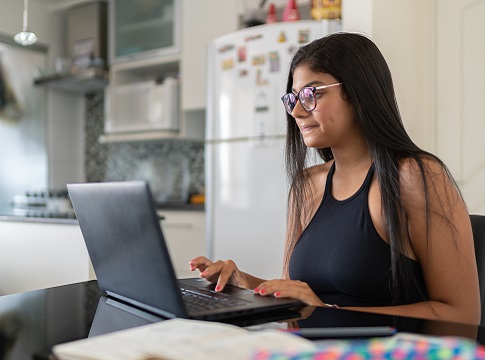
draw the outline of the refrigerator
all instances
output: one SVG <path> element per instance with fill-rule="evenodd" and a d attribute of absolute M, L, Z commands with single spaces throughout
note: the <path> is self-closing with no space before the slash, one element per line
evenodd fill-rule
<path fill-rule="evenodd" d="M 285 239 L 288 186 L 284 161 L 286 122 L 285 110 L 280 99 L 285 92 L 290 59 L 298 47 L 328 33 L 340 30 L 340 22 L 336 20 L 308 21 L 278 23 L 251 27 L 217 38 L 208 45 L 208 92 L 205 151 L 206 229 L 207 255 L 213 260 L 234 260 L 240 270 L 265 279 L 281 278 L 282 273 L 283 255 Z"/>

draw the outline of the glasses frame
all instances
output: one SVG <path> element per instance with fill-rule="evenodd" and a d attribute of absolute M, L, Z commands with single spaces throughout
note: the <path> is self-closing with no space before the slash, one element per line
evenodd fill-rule
<path fill-rule="evenodd" d="M 331 87 L 342 85 L 341 81 L 338 83 L 318 86 L 316 87 L 312 87 L 310 86 L 304 87 L 296 94 L 292 93 L 288 93 L 282 96 L 281 99 L 288 114 L 291 115 L 298 101 L 299 101 L 301 105 L 305 110 L 309 112 L 313 111 L 316 107 L 317 103 L 316 99 L 315 99 L 313 107 L 309 108 L 307 108 L 301 100 L 300 95 L 304 89 L 310 89 L 314 98 L 317 91 L 325 89 Z M 295 99 L 295 104 L 291 110 L 290 110 L 289 106 L 289 102 L 285 100 L 292 95 Z"/>

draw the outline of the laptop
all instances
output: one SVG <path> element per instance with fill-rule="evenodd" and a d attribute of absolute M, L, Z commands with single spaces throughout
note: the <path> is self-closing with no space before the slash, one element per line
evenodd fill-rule
<path fill-rule="evenodd" d="M 177 279 L 170 257 L 148 182 L 144 181 L 112 182 L 68 184 L 67 189 L 87 247 L 97 278 L 99 287 L 106 295 L 161 316 L 172 318 L 178 317 L 223 322 L 228 319 L 272 312 L 296 316 L 295 311 L 304 305 L 298 300 L 258 296 L 249 290 L 227 285 L 221 293 L 215 293 L 215 285 L 201 278 Z"/>

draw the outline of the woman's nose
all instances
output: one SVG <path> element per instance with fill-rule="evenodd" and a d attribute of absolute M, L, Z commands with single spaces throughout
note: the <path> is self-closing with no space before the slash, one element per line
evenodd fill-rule
<path fill-rule="evenodd" d="M 296 103 L 294 108 L 293 109 L 291 114 L 294 118 L 307 116 L 308 115 L 308 111 L 305 110 L 301 104 L 302 103 L 298 100 Z"/>

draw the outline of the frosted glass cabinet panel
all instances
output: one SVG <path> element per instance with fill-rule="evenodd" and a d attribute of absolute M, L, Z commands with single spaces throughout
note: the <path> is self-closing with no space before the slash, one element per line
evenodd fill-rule
<path fill-rule="evenodd" d="M 179 24 L 179 3 L 175 0 L 110 0 L 110 59 L 111 63 L 116 63 L 121 61 L 154 56 L 173 54 L 178 52 Z"/>

